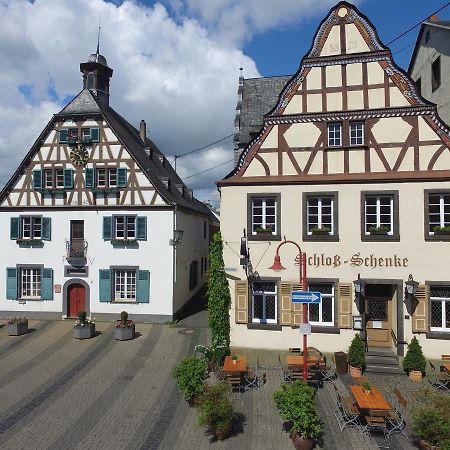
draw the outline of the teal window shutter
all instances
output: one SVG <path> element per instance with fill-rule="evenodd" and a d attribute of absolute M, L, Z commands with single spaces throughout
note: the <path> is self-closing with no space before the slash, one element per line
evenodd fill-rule
<path fill-rule="evenodd" d="M 104 270 L 100 269 L 99 272 L 99 302 L 112 302 L 112 295 L 111 274 L 111 270 L 109 269 Z"/>
<path fill-rule="evenodd" d="M 99 128 L 92 128 L 90 129 L 90 133 L 91 141 L 94 142 L 99 142 Z"/>
<path fill-rule="evenodd" d="M 75 172 L 71 169 L 64 169 L 64 188 L 68 189 L 72 189 L 74 185 L 74 176 L 73 172 Z"/>
<path fill-rule="evenodd" d="M 136 233 L 137 239 L 138 240 L 147 240 L 147 217 L 143 216 L 137 216 L 136 221 L 137 235 Z"/>
<path fill-rule="evenodd" d="M 59 142 L 61 143 L 65 143 L 67 142 L 68 134 L 68 129 L 60 129 L 59 132 Z"/>
<path fill-rule="evenodd" d="M 88 187 L 90 188 L 94 187 L 94 169 L 92 168 L 86 168 L 85 171 L 85 184 L 88 189 Z"/>
<path fill-rule="evenodd" d="M 103 238 L 106 242 L 106 240 L 111 240 L 112 238 L 112 216 L 107 216 L 103 217 Z"/>
<path fill-rule="evenodd" d="M 127 187 L 127 168 L 118 168 L 117 171 L 117 186 L 120 187 Z"/>
<path fill-rule="evenodd" d="M 11 217 L 10 222 L 10 238 L 11 240 L 15 240 L 19 239 L 19 218 L 17 217 Z"/>
<path fill-rule="evenodd" d="M 149 303 L 150 287 L 150 272 L 147 270 L 138 270 L 137 291 L 137 303 Z"/>
<path fill-rule="evenodd" d="M 50 268 L 42 268 L 41 274 L 42 278 L 42 295 L 41 293 L 42 300 L 53 300 L 53 270 Z"/>
<path fill-rule="evenodd" d="M 6 297 L 7 299 L 16 300 L 18 297 L 17 275 L 17 268 L 7 268 L 7 274 L 6 293 Z"/>
<path fill-rule="evenodd" d="M 42 217 L 41 219 L 42 239 L 43 240 L 51 241 L 51 218 L 47 217 Z"/>
<path fill-rule="evenodd" d="M 42 187 L 42 170 L 33 170 L 33 189 L 41 189 Z"/>

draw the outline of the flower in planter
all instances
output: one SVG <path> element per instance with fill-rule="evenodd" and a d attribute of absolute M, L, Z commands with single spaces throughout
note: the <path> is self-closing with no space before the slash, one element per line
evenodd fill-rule
<path fill-rule="evenodd" d="M 313 235 L 316 234 L 328 234 L 331 232 L 331 228 L 324 226 L 322 227 L 314 227 L 310 230 Z"/>
<path fill-rule="evenodd" d="M 28 320 L 24 317 L 17 317 L 13 318 L 9 318 L 7 321 L 7 322 L 9 325 L 18 324 L 27 324 L 28 322 Z"/>
<path fill-rule="evenodd" d="M 376 226 L 370 226 L 368 230 L 371 233 L 387 233 L 391 231 L 390 228 L 390 227 L 383 225 L 378 227 Z"/>
<path fill-rule="evenodd" d="M 93 319 L 90 317 L 88 317 L 86 311 L 80 311 L 78 314 L 78 321 L 76 321 L 74 327 L 86 327 L 90 326 L 95 323 Z"/>
<path fill-rule="evenodd" d="M 115 327 L 118 328 L 128 328 L 133 326 L 134 324 L 135 323 L 131 320 L 128 320 L 128 314 L 126 311 L 122 311 L 121 314 L 121 319 L 117 321 L 116 320 Z"/>
<path fill-rule="evenodd" d="M 271 233 L 273 232 L 272 228 L 257 227 L 256 230 L 255 228 L 256 233 Z"/>
<path fill-rule="evenodd" d="M 450 234 L 450 226 L 442 226 L 444 227 L 438 226 L 434 226 L 432 229 L 433 232 L 440 233 Z"/>

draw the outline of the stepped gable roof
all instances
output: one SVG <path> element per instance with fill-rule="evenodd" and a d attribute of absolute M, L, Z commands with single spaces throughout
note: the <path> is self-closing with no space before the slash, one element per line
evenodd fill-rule
<path fill-rule="evenodd" d="M 238 139 L 238 144 L 247 144 L 251 141 L 255 134 L 261 130 L 263 123 L 263 116 L 271 110 L 277 102 L 280 92 L 292 76 L 275 76 L 273 77 L 267 77 L 244 79 L 243 81 L 242 104 L 240 110 L 240 117 Z"/>
<path fill-rule="evenodd" d="M 412 71 L 422 39 L 423 34 L 427 26 L 432 26 L 440 28 L 446 30 L 450 30 L 450 21 L 444 20 L 437 20 L 435 21 L 426 21 L 422 23 L 418 35 L 409 65 L 407 73 L 411 76 Z"/>

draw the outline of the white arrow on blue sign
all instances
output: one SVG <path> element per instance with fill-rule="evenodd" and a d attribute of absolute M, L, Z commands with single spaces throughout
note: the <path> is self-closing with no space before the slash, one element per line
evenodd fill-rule
<path fill-rule="evenodd" d="M 298 291 L 292 291 L 291 298 L 292 302 L 294 303 L 298 303 L 319 304 L 321 301 L 321 294 L 320 292 Z"/>

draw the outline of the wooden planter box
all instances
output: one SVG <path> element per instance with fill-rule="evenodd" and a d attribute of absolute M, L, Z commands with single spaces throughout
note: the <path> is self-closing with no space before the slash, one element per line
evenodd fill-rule
<path fill-rule="evenodd" d="M 9 336 L 17 336 L 25 334 L 29 333 L 28 332 L 28 322 L 24 322 L 26 323 L 20 323 L 8 324 L 8 332 Z"/>
<path fill-rule="evenodd" d="M 76 339 L 87 339 L 91 338 L 95 336 L 95 323 L 94 323 L 87 325 L 83 326 L 79 325 L 74 326 L 74 329 L 73 334 Z"/>
<path fill-rule="evenodd" d="M 114 334 L 114 338 L 121 341 L 134 339 L 135 335 L 135 326 L 133 323 L 133 325 L 125 327 L 115 327 Z"/>

